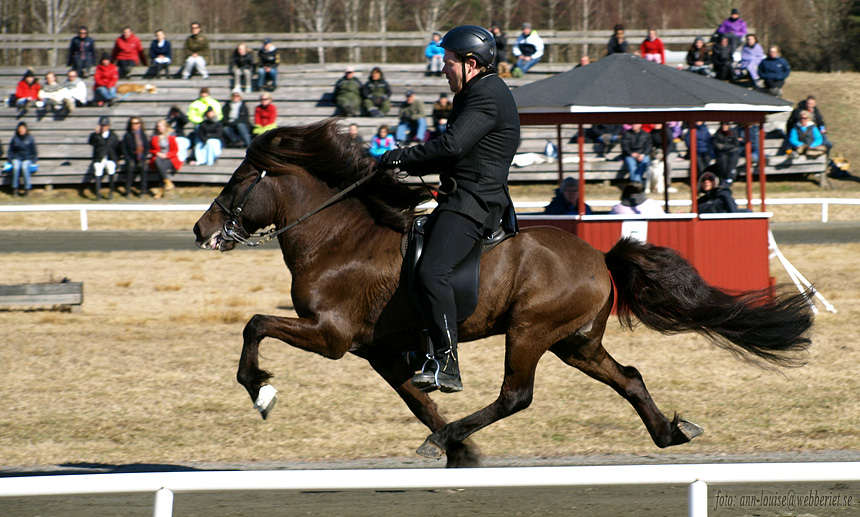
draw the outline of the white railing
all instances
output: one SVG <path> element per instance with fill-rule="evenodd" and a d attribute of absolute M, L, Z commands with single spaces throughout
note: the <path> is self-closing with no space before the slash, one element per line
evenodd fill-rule
<path fill-rule="evenodd" d="M 299 490 L 404 490 L 464 488 L 688 484 L 688 515 L 692 517 L 706 517 L 708 513 L 708 484 L 837 482 L 860 481 L 860 462 L 830 462 L 826 463 L 778 463 L 536 467 L 461 469 L 323 470 L 267 471 L 222 471 L 31 476 L 0 479 L 0 497 L 133 493 L 151 493 L 155 495 L 154 517 L 172 516 L 174 493 L 197 492 Z M 795 511 L 860 505 L 853 494 L 831 493 L 813 498 L 789 488 L 780 498 L 766 501 L 763 506 Z M 726 501 L 720 501 L 718 492 L 716 506 L 726 506 Z M 737 496 L 730 496 L 734 506 L 738 506 Z M 635 503 L 631 502 L 631 513 L 635 513 Z"/>

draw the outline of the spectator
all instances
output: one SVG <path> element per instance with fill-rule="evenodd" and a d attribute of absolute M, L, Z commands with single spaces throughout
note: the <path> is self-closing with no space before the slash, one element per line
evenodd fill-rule
<path fill-rule="evenodd" d="M 196 164 L 209 166 L 213 165 L 222 152 L 222 147 L 223 127 L 214 109 L 210 106 L 204 115 L 204 119 L 198 128 L 198 137 L 194 152 Z"/>
<path fill-rule="evenodd" d="M 695 122 L 696 134 L 697 171 L 704 171 L 714 157 L 713 141 L 709 130 L 704 122 L 699 121 Z M 690 147 L 690 133 L 688 129 L 685 139 L 688 150 Z"/>
<path fill-rule="evenodd" d="M 36 103 L 37 107 L 41 108 L 45 111 L 57 111 L 62 109 L 64 93 L 62 84 L 58 83 L 55 72 L 47 72 L 45 78 L 45 85 L 39 90 L 39 102 Z"/>
<path fill-rule="evenodd" d="M 105 54 L 101 58 L 100 63 L 96 68 L 94 76 L 94 100 L 100 108 L 106 104 L 112 106 L 116 102 L 117 92 L 117 84 L 119 77 L 119 72 L 117 68 L 111 61 L 109 55 Z"/>
<path fill-rule="evenodd" d="M 369 151 L 366 147 L 365 141 L 359 132 L 359 128 L 357 124 L 353 123 L 348 126 L 348 131 L 346 137 L 349 143 L 354 146 L 359 147 L 364 153 L 369 155 Z"/>
<path fill-rule="evenodd" d="M 222 119 L 222 107 L 220 102 L 210 96 L 210 92 L 208 87 L 202 87 L 199 93 L 199 97 L 188 106 L 187 116 L 188 120 L 196 126 L 203 122 L 205 114 L 210 107 L 215 111 L 218 120 Z"/>
<path fill-rule="evenodd" d="M 362 88 L 363 103 L 363 107 L 366 113 L 372 117 L 381 117 L 389 113 L 391 105 L 390 97 L 391 91 L 389 84 L 384 78 L 382 71 L 379 67 L 374 67 L 371 72 L 368 80 Z"/>
<path fill-rule="evenodd" d="M 249 50 L 245 43 L 239 43 L 233 51 L 228 68 L 228 72 L 232 75 L 232 87 L 234 91 L 238 90 L 241 91 L 243 83 L 246 93 L 251 92 L 252 84 L 252 78 L 256 65 L 254 55 Z"/>
<path fill-rule="evenodd" d="M 146 73 L 143 77 L 157 79 L 163 73 L 165 78 L 169 78 L 169 67 L 172 62 L 172 48 L 170 43 L 166 38 L 166 33 L 161 29 L 155 30 L 155 39 L 151 42 L 149 51 L 150 61 L 150 66 Z"/>
<path fill-rule="evenodd" d="M 355 117 L 359 115 L 362 99 L 361 95 L 362 87 L 361 83 L 354 75 L 355 70 L 351 65 L 345 69 L 344 76 L 335 83 L 334 93 L 336 108 L 335 116 Z"/>
<path fill-rule="evenodd" d="M 71 114 L 77 106 L 86 106 L 88 96 L 86 84 L 83 80 L 79 78 L 76 71 L 72 70 L 67 72 L 67 77 L 62 86 L 62 93 L 64 106 L 67 113 Z"/>
<path fill-rule="evenodd" d="M 23 172 L 23 196 L 27 196 L 32 187 L 30 177 L 36 166 L 37 158 L 37 149 L 34 139 L 29 133 L 28 127 L 25 122 L 21 121 L 17 125 L 15 134 L 12 138 L 8 147 L 7 158 L 11 164 L 12 168 L 12 192 L 14 197 L 19 196 L 19 179 Z"/>
<path fill-rule="evenodd" d="M 534 66 L 540 62 L 544 52 L 544 42 L 537 32 L 533 30 L 531 24 L 527 22 L 522 24 L 522 32 L 518 37 L 512 49 L 512 53 L 517 59 L 515 68 L 519 70 L 521 74 L 525 74 Z"/>
<path fill-rule="evenodd" d="M 728 39 L 724 35 L 718 42 L 713 45 L 711 52 L 715 78 L 720 80 L 727 81 L 731 79 L 733 74 L 733 58 L 732 49 Z"/>
<path fill-rule="evenodd" d="M 633 182 L 624 187 L 621 195 L 620 202 L 612 207 L 609 214 L 622 215 L 661 215 L 665 213 L 659 202 L 649 198 L 639 183 Z"/>
<path fill-rule="evenodd" d="M 259 51 L 259 55 L 260 67 L 258 71 L 258 90 L 274 91 L 277 87 L 277 71 L 280 60 L 278 51 L 271 39 L 267 38 L 263 40 L 263 46 Z M 271 87 L 266 86 L 269 80 L 271 80 Z"/>
<path fill-rule="evenodd" d="M 260 98 L 260 103 L 255 109 L 254 125 L 253 134 L 259 135 L 277 127 L 277 110 L 275 106 L 272 102 L 271 94 L 267 92 L 262 92 Z"/>
<path fill-rule="evenodd" d="M 231 99 L 226 105 L 224 131 L 228 146 L 237 147 L 243 147 L 247 148 L 251 142 L 251 125 L 248 110 L 242 96 L 241 89 L 237 87 L 231 95 Z"/>
<path fill-rule="evenodd" d="M 177 138 L 181 137 L 185 137 L 185 132 L 184 128 L 188 121 L 188 117 L 183 113 L 179 107 L 174 105 L 169 110 L 166 119 L 165 119 Z"/>
<path fill-rule="evenodd" d="M 605 158 L 605 155 L 611 152 L 613 148 L 621 138 L 623 131 L 623 126 L 619 124 L 595 124 L 586 130 L 586 137 L 591 141 L 596 143 L 596 149 L 599 158 Z"/>
<path fill-rule="evenodd" d="M 728 38 L 729 39 L 732 53 L 739 47 L 741 42 L 747 33 L 747 24 L 740 16 L 737 8 L 733 8 L 730 13 L 730 17 L 723 21 L 721 25 L 717 28 L 717 33 Z"/>
<path fill-rule="evenodd" d="M 610 55 L 618 53 L 628 53 L 628 42 L 626 39 L 624 26 L 618 23 L 614 28 L 614 33 L 607 45 L 607 55 Z"/>
<path fill-rule="evenodd" d="M 447 129 L 447 124 L 451 114 L 453 107 L 452 103 L 450 102 L 446 93 L 442 93 L 437 101 L 433 104 L 433 114 L 432 112 L 434 126 L 437 136 L 445 133 Z"/>
<path fill-rule="evenodd" d="M 746 42 L 741 49 L 741 59 L 737 66 L 735 73 L 737 78 L 741 78 L 742 74 L 747 74 L 755 86 L 759 80 L 758 66 L 765 57 L 764 51 L 759 43 L 755 34 L 748 34 L 746 37 Z"/>
<path fill-rule="evenodd" d="M 739 212 L 737 205 L 728 187 L 719 185 L 717 176 L 712 171 L 706 171 L 700 178 L 698 184 L 698 190 L 702 194 L 697 201 L 698 207 L 698 213 L 732 213 Z"/>
<path fill-rule="evenodd" d="M 17 118 L 19 119 L 25 116 L 27 112 L 27 106 L 31 103 L 35 103 L 39 98 L 39 93 L 41 86 L 32 71 L 28 69 L 17 85 L 15 95 L 15 105 L 18 110 Z"/>
<path fill-rule="evenodd" d="M 498 63 L 507 63 L 507 39 L 505 34 L 502 30 L 498 21 L 493 21 L 491 29 L 496 45 L 496 54 L 494 58 L 493 68 L 498 70 Z"/>
<path fill-rule="evenodd" d="M 590 56 L 587 54 L 581 56 L 579 62 L 574 68 L 574 69 L 591 64 Z"/>
<path fill-rule="evenodd" d="M 799 115 L 799 120 L 791 130 L 789 134 L 789 141 L 790 149 L 798 155 L 804 155 L 808 158 L 815 159 L 828 152 L 828 150 L 824 143 L 821 133 L 812 118 L 812 114 L 806 110 L 802 110 Z"/>
<path fill-rule="evenodd" d="M 806 99 L 800 102 L 792 112 L 786 125 L 786 136 L 790 133 L 791 129 L 799 122 L 801 114 L 803 110 L 809 111 L 811 115 L 811 119 L 818 128 L 823 140 L 823 145 L 827 146 L 828 152 L 832 147 L 832 143 L 828 140 L 826 125 L 823 118 L 817 106 L 817 101 L 815 96 L 809 95 Z"/>
<path fill-rule="evenodd" d="M 578 180 L 572 177 L 568 177 L 563 180 L 561 186 L 556 189 L 554 197 L 546 207 L 544 211 L 545 215 L 579 215 L 579 210 L 578 206 L 579 200 L 579 193 Z M 592 209 L 586 203 L 585 208 L 585 215 L 592 215 Z"/>
<path fill-rule="evenodd" d="M 182 163 L 178 156 L 178 147 L 176 138 L 173 134 L 172 130 L 165 120 L 157 121 L 155 130 L 151 139 L 150 148 L 151 156 L 149 164 L 150 169 L 159 173 L 163 186 L 160 190 L 154 192 L 153 197 L 160 198 L 163 196 L 165 191 L 169 191 L 175 188 L 174 183 L 169 179 L 169 175 L 174 174 L 180 170 Z"/>
<path fill-rule="evenodd" d="M 778 46 L 774 45 L 769 48 L 767 57 L 761 61 L 758 68 L 759 74 L 764 83 L 764 87 L 766 92 L 776 97 L 781 97 L 782 93 L 782 88 L 786 79 L 790 75 L 791 69 L 789 63 L 782 57 Z"/>
<path fill-rule="evenodd" d="M 749 125 L 750 144 L 751 150 L 751 158 L 753 162 L 758 162 L 759 158 L 758 150 L 759 148 L 759 132 L 760 128 L 758 124 Z M 745 153 L 746 139 L 746 126 L 737 128 L 739 145 L 740 144 L 744 150 L 741 152 Z"/>
<path fill-rule="evenodd" d="M 78 32 L 76 36 L 71 39 L 69 49 L 67 65 L 73 68 L 80 76 L 85 78 L 89 76 L 90 70 L 95 64 L 95 47 L 94 40 L 89 36 L 87 27 L 82 25 L 78 27 Z"/>
<path fill-rule="evenodd" d="M 185 53 L 187 57 L 181 73 L 183 79 L 189 79 L 196 68 L 204 80 L 208 79 L 209 75 L 206 67 L 210 49 L 209 41 L 206 37 L 202 35 L 202 26 L 197 22 L 192 22 L 190 26 L 191 34 L 186 40 L 184 46 Z"/>
<path fill-rule="evenodd" d="M 686 61 L 688 65 L 688 71 L 709 77 L 714 76 L 711 67 L 711 57 L 710 50 L 705 46 L 704 41 L 701 37 L 697 37 L 692 45 L 689 49 L 686 57 Z"/>
<path fill-rule="evenodd" d="M 95 131 L 90 134 L 88 142 L 93 149 L 91 166 L 95 177 L 95 192 L 97 201 L 102 198 L 100 193 L 103 174 L 107 172 L 109 179 L 109 188 L 108 199 L 110 199 L 115 189 L 115 176 L 120 153 L 120 141 L 118 136 L 111 130 L 109 117 L 101 116 Z"/>
<path fill-rule="evenodd" d="M 623 157 L 632 183 L 643 184 L 643 177 L 647 174 L 650 164 L 650 153 L 652 145 L 652 140 L 650 134 L 642 130 L 642 124 L 633 124 L 630 130 L 625 132 L 621 138 L 621 144 Z"/>
<path fill-rule="evenodd" d="M 126 185 L 126 197 L 131 198 L 133 182 L 136 176 L 140 175 L 140 197 L 149 194 L 147 182 L 147 160 L 149 156 L 151 142 L 146 136 L 141 119 L 133 116 L 129 118 L 126 132 L 121 143 L 125 163 Z"/>
<path fill-rule="evenodd" d="M 146 59 L 140 39 L 135 35 L 130 27 L 127 26 L 122 29 L 122 34 L 116 39 L 111 56 L 119 71 L 119 78 L 124 79 L 130 77 L 132 68 L 139 64 L 146 65 Z"/>
<path fill-rule="evenodd" d="M 405 92 L 406 100 L 405 104 L 401 107 L 399 117 L 400 121 L 397 127 L 395 136 L 398 142 L 403 143 L 409 141 L 426 142 L 426 121 L 425 106 L 423 102 L 417 98 L 412 89 Z"/>
<path fill-rule="evenodd" d="M 647 38 L 640 44 L 640 53 L 641 57 L 647 60 L 661 64 L 665 64 L 665 49 L 662 40 L 659 38 L 655 29 L 649 29 Z"/>
<path fill-rule="evenodd" d="M 444 54 L 444 49 L 439 44 L 441 40 L 441 34 L 435 31 L 432 35 L 431 40 L 426 47 L 424 53 L 428 62 L 426 75 L 428 76 L 432 75 L 438 77 L 442 76 L 442 68 L 444 64 L 443 58 Z"/>
<path fill-rule="evenodd" d="M 736 171 L 738 162 L 742 148 L 737 133 L 728 122 L 722 122 L 719 129 L 713 136 L 713 146 L 716 159 L 716 165 L 717 173 L 720 179 L 720 184 L 730 186 L 736 178 Z"/>
<path fill-rule="evenodd" d="M 394 149 L 397 147 L 394 137 L 389 134 L 389 127 L 383 123 L 378 129 L 377 134 L 371 139 L 371 143 L 369 151 L 370 156 L 377 159 L 383 155 L 386 151 Z"/>

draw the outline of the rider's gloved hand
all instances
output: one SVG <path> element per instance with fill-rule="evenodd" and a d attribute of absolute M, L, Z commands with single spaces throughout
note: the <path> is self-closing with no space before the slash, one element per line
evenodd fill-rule
<path fill-rule="evenodd" d="M 379 161 L 379 168 L 382 170 L 399 168 L 401 163 L 403 154 L 405 153 L 405 149 L 395 149 L 387 151 L 383 154 Z"/>

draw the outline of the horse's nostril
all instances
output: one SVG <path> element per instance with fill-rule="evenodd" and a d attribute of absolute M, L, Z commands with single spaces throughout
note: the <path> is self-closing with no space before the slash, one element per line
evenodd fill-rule
<path fill-rule="evenodd" d="M 200 229 L 199 223 L 196 223 L 193 228 L 193 232 L 195 236 L 198 241 L 202 238 L 202 235 Z"/>

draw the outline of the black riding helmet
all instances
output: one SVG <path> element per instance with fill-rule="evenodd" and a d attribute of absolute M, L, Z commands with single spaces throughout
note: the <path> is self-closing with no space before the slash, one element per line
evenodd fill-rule
<path fill-rule="evenodd" d="M 474 58 L 479 67 L 485 67 L 489 70 L 493 68 L 496 54 L 495 37 L 485 28 L 473 25 L 462 25 L 454 28 L 447 32 L 441 41 L 440 46 L 455 53 L 464 61 L 469 58 Z"/>

